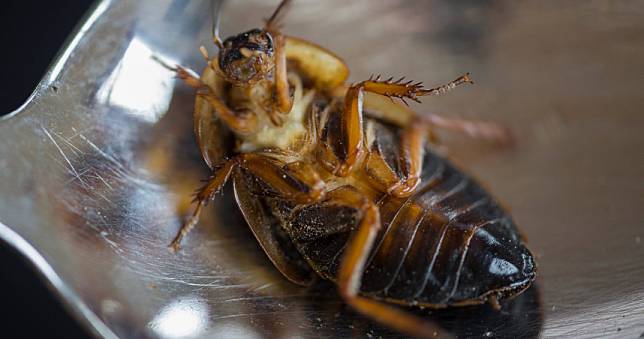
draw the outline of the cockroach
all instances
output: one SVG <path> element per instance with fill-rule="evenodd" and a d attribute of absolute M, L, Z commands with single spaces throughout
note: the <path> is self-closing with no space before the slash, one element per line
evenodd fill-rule
<path fill-rule="evenodd" d="M 471 81 L 468 73 L 443 86 L 425 88 L 422 83 L 378 76 L 346 86 L 349 71 L 345 63 L 333 53 L 311 42 L 281 34 L 280 21 L 291 1 L 283 0 L 262 28 L 253 29 L 222 40 L 219 35 L 218 20 L 213 26 L 213 40 L 218 49 L 218 56 L 210 59 L 205 48 L 200 49 L 208 63 L 201 76 L 181 66 L 171 67 L 178 77 L 196 90 L 194 129 L 201 154 L 213 173 L 205 185 L 195 193 L 195 212 L 185 222 L 170 246 L 176 251 L 182 239 L 197 223 L 202 209 L 231 180 L 237 204 L 260 245 L 277 269 L 289 280 L 300 285 L 309 285 L 316 275 L 336 283 L 341 297 L 358 312 L 402 332 L 418 336 L 430 336 L 433 331 L 428 322 L 398 306 L 414 306 L 436 308 L 489 303 L 498 307 L 498 299 L 515 296 L 529 287 L 536 275 L 536 264 L 510 215 L 473 179 L 458 169 L 436 151 L 433 130 L 441 128 L 499 141 L 509 141 L 507 130 L 495 124 L 447 118 L 429 114 L 417 114 L 394 100 L 417 101 L 422 97 L 442 94 Z"/>

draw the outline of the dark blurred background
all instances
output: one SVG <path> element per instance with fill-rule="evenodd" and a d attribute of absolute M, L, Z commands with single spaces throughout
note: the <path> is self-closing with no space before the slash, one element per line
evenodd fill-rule
<path fill-rule="evenodd" d="M 0 92 L 0 116 L 12 112 L 23 104 L 30 95 L 67 38 L 93 2 L 88 0 L 27 1 L 10 0 L 4 1 L 0 7 L 0 63 L 2 67 L 2 88 Z M 66 338 L 79 338 L 88 337 L 89 333 L 79 326 L 39 277 L 31 266 L 11 248 L 0 242 L 0 299 L 2 303 L 0 310 L 2 337 L 21 338 L 41 337 Z M 12 142 L 4 139 L 0 142 Z"/>

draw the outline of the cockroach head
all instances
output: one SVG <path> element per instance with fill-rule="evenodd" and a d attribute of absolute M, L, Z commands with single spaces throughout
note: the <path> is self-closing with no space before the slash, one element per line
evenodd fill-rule
<path fill-rule="evenodd" d="M 259 29 L 253 29 L 226 39 L 222 44 L 222 47 L 219 52 L 219 67 L 230 82 L 239 85 L 248 85 L 256 82 L 266 77 L 269 72 L 274 68 L 274 57 L 273 40 L 271 36 L 267 31 Z"/>

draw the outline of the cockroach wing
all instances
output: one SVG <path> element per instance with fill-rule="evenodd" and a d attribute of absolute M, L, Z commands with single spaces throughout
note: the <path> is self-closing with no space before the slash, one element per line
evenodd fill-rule
<path fill-rule="evenodd" d="M 306 286 L 310 285 L 315 275 L 315 274 L 302 259 L 288 237 L 284 234 L 277 219 L 267 208 L 263 203 L 263 199 L 252 193 L 249 187 L 249 182 L 254 179 L 241 172 L 237 172 L 234 176 L 234 192 L 237 203 L 245 219 L 254 235 L 262 248 L 277 269 L 289 280 L 299 285 Z"/>
<path fill-rule="evenodd" d="M 232 144 L 231 136 L 229 131 L 218 117 L 215 111 L 208 101 L 197 95 L 195 102 L 195 107 L 193 116 L 194 122 L 194 130 L 197 142 L 203 158 L 210 168 L 219 163 L 227 156 Z M 219 76 L 211 67 L 206 67 L 201 76 L 201 80 L 210 87 L 215 94 L 221 97 L 225 83 L 224 79 Z M 216 61 L 211 62 L 216 63 Z"/>
<path fill-rule="evenodd" d="M 295 63 L 300 72 L 309 80 L 313 82 L 314 87 L 326 90 L 331 90 L 343 84 L 349 76 L 349 69 L 341 58 L 329 51 L 313 43 L 297 38 L 287 36 L 285 46 L 287 60 Z"/>

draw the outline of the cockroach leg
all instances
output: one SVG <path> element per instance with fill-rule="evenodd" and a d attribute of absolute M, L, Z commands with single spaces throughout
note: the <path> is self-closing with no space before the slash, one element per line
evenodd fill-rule
<path fill-rule="evenodd" d="M 250 110 L 234 110 L 230 108 L 219 98 L 209 90 L 210 91 L 197 93 L 197 96 L 199 96 L 206 100 L 213 108 L 217 114 L 229 128 L 239 134 L 247 134 L 252 133 L 258 129 L 258 119 L 256 113 Z"/>
<path fill-rule="evenodd" d="M 338 284 L 340 293 L 347 303 L 357 311 L 380 323 L 400 331 L 414 336 L 428 338 L 433 337 L 440 332 L 438 328 L 432 324 L 407 312 L 382 302 L 360 296 L 359 292 L 367 258 L 373 246 L 378 231 L 381 226 L 379 212 L 375 204 L 355 190 L 346 186 L 329 193 L 329 199 L 336 199 L 341 203 L 350 204 L 361 211 L 362 216 L 357 229 L 350 239 L 343 256 L 338 275 Z"/>
<path fill-rule="evenodd" d="M 412 194 L 416 188 L 420 183 L 420 176 L 423 164 L 424 150 L 429 128 L 427 123 L 422 120 L 417 118 L 414 122 L 405 127 L 401 133 L 400 140 L 400 148 L 398 152 L 398 165 L 399 171 L 396 171 L 391 168 L 393 164 L 387 164 L 378 144 L 381 140 L 375 140 L 372 142 L 373 146 L 366 157 L 365 164 L 365 170 L 367 174 L 382 191 L 397 197 L 406 197 Z M 368 139 L 379 138 L 376 134 Z"/>
<path fill-rule="evenodd" d="M 414 82 L 411 80 L 405 81 L 405 76 L 394 81 L 392 77 L 382 81 L 380 75 L 374 78 L 373 76 L 368 80 L 362 82 L 356 85 L 362 87 L 366 91 L 386 96 L 392 99 L 397 98 L 407 105 L 406 99 L 410 99 L 416 102 L 421 102 L 417 97 L 424 96 L 439 95 L 447 92 L 462 84 L 469 83 L 473 83 L 469 77 L 468 73 L 452 81 L 448 84 L 429 89 L 425 89 L 422 82 Z"/>
<path fill-rule="evenodd" d="M 198 223 L 201 212 L 203 208 L 221 189 L 228 180 L 237 163 L 237 159 L 235 157 L 234 159 L 228 160 L 221 166 L 217 169 L 206 185 L 198 190 L 195 196 L 195 201 L 197 205 L 191 217 L 184 223 L 171 243 L 169 247 L 175 252 L 179 251 L 179 247 L 182 240 L 194 227 Z"/>
<path fill-rule="evenodd" d="M 202 55 L 206 62 L 207 63 L 211 62 L 210 61 L 210 58 L 207 49 L 203 45 L 199 47 L 200 54 Z"/>
<path fill-rule="evenodd" d="M 269 188 L 270 192 L 264 194 L 273 194 L 299 204 L 309 204 L 321 200 L 325 195 L 324 183 L 314 169 L 308 164 L 302 161 L 285 162 L 281 159 L 257 153 L 244 153 L 227 161 L 216 169 L 214 174 L 205 186 L 198 190 L 195 197 L 197 204 L 192 216 L 184 223 L 169 247 L 176 252 L 182 240 L 198 222 L 200 214 L 203 208 L 222 188 L 236 168 L 241 168 L 259 179 Z"/>
<path fill-rule="evenodd" d="M 285 39 L 280 31 L 281 20 L 286 12 L 291 0 L 282 0 L 270 18 L 266 20 L 265 30 L 269 32 L 273 39 L 273 43 L 275 66 L 274 76 L 275 78 L 275 95 L 276 99 L 275 106 L 280 113 L 287 114 L 290 112 L 293 104 L 293 98 L 291 97 L 287 75 L 286 53 L 285 46 Z"/>
<path fill-rule="evenodd" d="M 422 82 L 414 82 L 411 80 L 405 81 L 405 76 L 393 81 L 393 77 L 385 80 L 381 80 L 381 76 L 379 74 L 376 78 L 372 77 L 351 87 L 357 87 L 369 92 L 385 96 L 391 99 L 398 98 L 402 100 L 406 104 L 405 98 L 418 102 L 417 96 L 423 95 L 424 89 Z"/>
<path fill-rule="evenodd" d="M 274 47 L 275 69 L 275 94 L 276 100 L 275 104 L 278 111 L 284 114 L 288 114 L 292 108 L 293 104 L 293 98 L 291 97 L 289 84 L 287 74 L 286 56 L 285 47 L 285 40 L 283 35 L 279 31 L 271 32 L 273 37 Z"/>
<path fill-rule="evenodd" d="M 473 138 L 485 139 L 493 141 L 503 146 L 512 145 L 515 138 L 509 129 L 498 124 L 488 122 L 474 121 L 463 119 L 443 117 L 432 113 L 424 114 L 419 114 L 403 106 L 383 100 L 377 96 L 371 96 L 367 98 L 370 117 L 375 117 L 404 128 L 413 123 L 417 123 L 419 118 L 424 119 L 428 127 L 427 131 L 431 139 L 435 138 L 432 128 L 442 129 L 455 132 L 461 133 Z M 431 89 L 421 89 L 416 92 L 416 97 L 427 95 L 436 95 L 444 93 L 452 89 L 461 84 L 472 82 L 467 74 L 453 81 L 448 84 Z M 381 81 L 377 79 L 367 81 L 372 89 L 378 89 L 378 94 L 390 97 L 388 98 L 398 97 L 404 93 L 405 89 L 399 84 L 399 88 L 395 92 L 387 81 Z"/>
<path fill-rule="evenodd" d="M 207 85 L 201 81 L 196 73 L 190 69 L 184 67 L 177 64 L 175 67 L 168 68 L 176 73 L 176 77 L 183 81 L 186 84 L 196 89 L 205 91 L 209 89 Z"/>
<path fill-rule="evenodd" d="M 502 146 L 509 146 L 515 143 L 515 138 L 510 129 L 501 125 L 494 123 L 455 118 L 447 118 L 434 114 L 426 114 L 424 117 L 428 123 L 437 128 L 464 134 L 469 137 L 474 138 L 490 140 Z"/>
<path fill-rule="evenodd" d="M 250 153 L 239 155 L 242 159 L 240 165 L 242 169 L 249 171 L 270 189 L 262 194 L 267 195 L 275 195 L 298 204 L 308 204 L 318 201 L 324 197 L 325 193 L 325 185 L 317 172 L 310 164 L 302 161 L 297 161 L 287 162 L 282 159 L 268 156 L 264 154 Z"/>
<path fill-rule="evenodd" d="M 426 96 L 432 96 L 441 95 L 446 93 L 452 90 L 458 86 L 464 84 L 473 84 L 473 82 L 469 76 L 470 72 L 463 75 L 452 81 L 447 84 L 436 87 L 429 89 L 423 89 L 419 95 Z"/>
<path fill-rule="evenodd" d="M 364 91 L 391 97 L 408 98 L 414 99 L 417 92 L 422 89 L 422 85 L 418 83 L 402 82 L 403 78 L 396 81 L 387 80 L 383 81 L 379 77 L 355 84 L 348 88 L 345 94 L 343 112 L 332 108 L 329 112 L 323 128 L 318 154 L 320 162 L 324 167 L 336 176 L 347 177 L 363 153 L 363 121 L 364 115 L 363 111 Z"/>
<path fill-rule="evenodd" d="M 324 114 L 324 119 L 321 124 L 322 128 L 318 145 L 317 155 L 319 163 L 328 171 L 337 176 L 344 177 L 348 176 L 356 163 L 363 153 L 363 115 L 362 108 L 363 94 L 362 87 L 352 87 L 347 91 L 343 109 L 337 105 L 330 106 Z"/>
<path fill-rule="evenodd" d="M 403 178 L 388 189 L 387 193 L 391 194 L 398 197 L 405 197 L 413 193 L 420 182 L 420 177 L 423 164 L 425 145 L 429 128 L 421 119 L 416 119 L 416 121 L 405 128 L 402 132 L 400 140 L 400 152 L 399 159 Z"/>
<path fill-rule="evenodd" d="M 209 86 L 202 82 L 194 72 L 177 64 L 177 66 L 169 69 L 176 73 L 177 77 L 193 88 L 197 89 L 197 95 L 205 99 L 213 108 L 217 114 L 230 129 L 240 134 L 250 134 L 258 128 L 258 121 L 257 116 L 254 112 L 247 110 L 233 110 L 215 94 Z"/>
<path fill-rule="evenodd" d="M 427 114 L 422 117 L 428 121 L 430 125 L 435 127 L 462 133 L 470 137 L 492 140 L 501 145 L 507 146 L 514 142 L 514 138 L 510 130 L 498 124 L 492 123 L 453 118 L 446 118 L 433 114 Z M 420 89 L 416 96 L 432 96 L 444 94 L 462 84 L 474 84 L 467 72 L 466 74 L 444 85 L 429 89 Z"/>
<path fill-rule="evenodd" d="M 324 127 L 318 153 L 321 164 L 334 175 L 343 177 L 349 175 L 354 165 L 363 153 L 363 104 L 365 91 L 393 98 L 399 98 L 404 101 L 404 97 L 417 101 L 416 96 L 423 93 L 422 83 L 403 82 L 404 77 L 393 82 L 392 78 L 382 81 L 379 76 L 350 86 L 346 92 L 344 102 L 344 109 L 341 113 L 337 110 L 331 110 Z"/>

